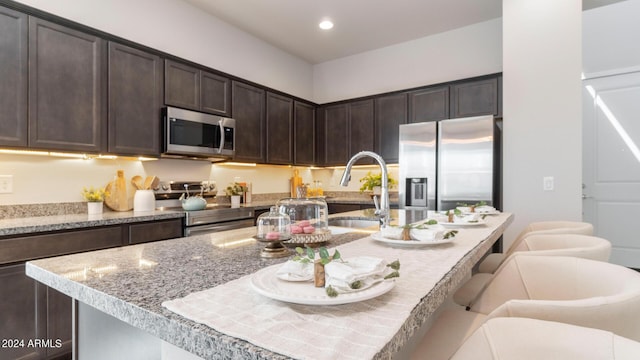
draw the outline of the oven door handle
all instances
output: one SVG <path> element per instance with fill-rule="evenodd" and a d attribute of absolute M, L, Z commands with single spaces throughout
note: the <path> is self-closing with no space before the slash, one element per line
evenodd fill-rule
<path fill-rule="evenodd" d="M 242 220 L 229 222 L 218 224 L 203 225 L 188 227 L 185 228 L 184 232 L 184 236 L 194 236 L 200 234 L 204 234 L 213 232 L 222 231 L 254 226 L 253 219 L 246 219 Z"/>

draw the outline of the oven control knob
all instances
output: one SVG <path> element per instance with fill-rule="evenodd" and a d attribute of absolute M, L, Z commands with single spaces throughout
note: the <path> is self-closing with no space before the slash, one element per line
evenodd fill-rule
<path fill-rule="evenodd" d="M 161 189 L 165 191 L 169 190 L 169 186 L 166 184 L 162 184 L 161 187 Z"/>

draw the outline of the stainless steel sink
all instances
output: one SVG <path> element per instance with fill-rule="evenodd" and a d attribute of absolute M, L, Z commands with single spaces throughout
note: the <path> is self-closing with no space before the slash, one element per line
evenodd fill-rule
<path fill-rule="evenodd" d="M 339 218 L 331 219 L 330 217 L 328 224 L 330 226 L 342 227 L 358 229 L 370 229 L 374 230 L 379 228 L 379 220 L 367 219 L 345 219 Z"/>

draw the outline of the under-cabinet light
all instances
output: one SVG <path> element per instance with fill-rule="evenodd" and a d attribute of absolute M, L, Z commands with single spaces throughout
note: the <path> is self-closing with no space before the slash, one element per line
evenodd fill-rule
<path fill-rule="evenodd" d="M 22 150 L 4 149 L 0 149 L 0 153 L 7 154 L 28 155 L 44 155 L 48 156 L 49 152 L 42 151 L 26 150 Z"/>
<path fill-rule="evenodd" d="M 215 165 L 234 166 L 255 167 L 258 165 L 255 163 L 248 163 L 230 162 L 222 162 L 220 163 L 216 163 Z"/>

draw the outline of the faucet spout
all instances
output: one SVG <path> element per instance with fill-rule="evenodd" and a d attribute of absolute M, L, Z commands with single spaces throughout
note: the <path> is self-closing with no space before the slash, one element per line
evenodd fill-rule
<path fill-rule="evenodd" d="M 351 170 L 356 161 L 364 157 L 371 157 L 378 163 L 381 169 L 382 177 L 381 191 L 380 204 L 376 203 L 376 214 L 380 217 L 382 229 L 389 224 L 390 218 L 389 190 L 388 181 L 388 173 L 385 161 L 380 155 L 370 151 L 361 151 L 354 155 L 348 162 L 340 182 L 340 186 L 347 186 L 350 180 L 351 176 L 350 177 Z"/>

